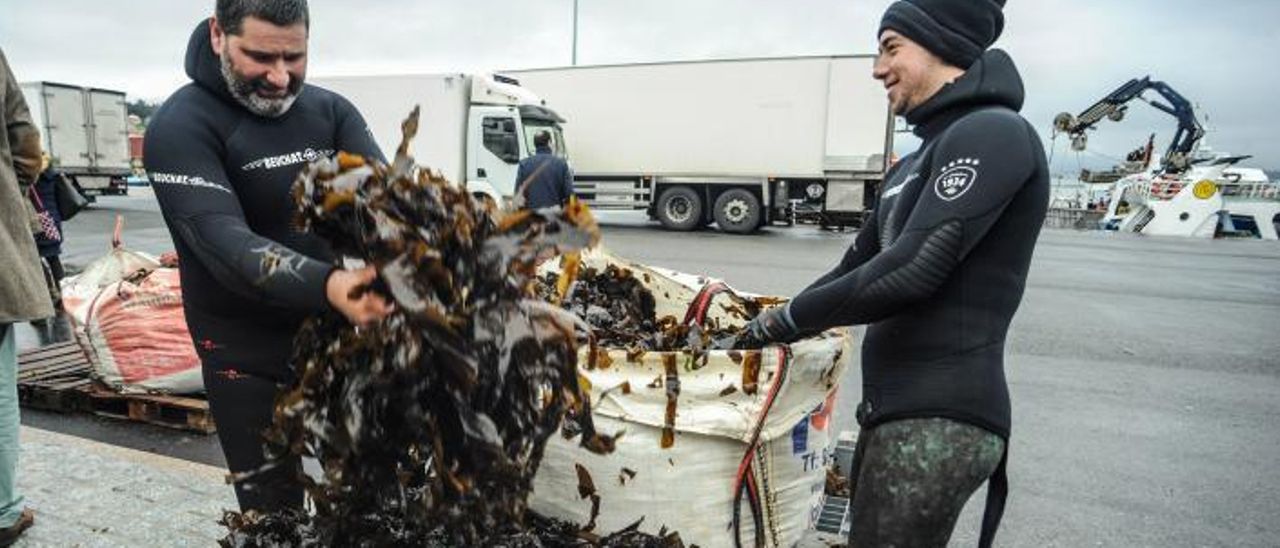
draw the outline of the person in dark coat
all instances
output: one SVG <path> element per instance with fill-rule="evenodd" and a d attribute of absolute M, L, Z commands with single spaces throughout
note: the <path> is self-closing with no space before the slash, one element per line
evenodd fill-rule
<path fill-rule="evenodd" d="M 565 160 L 555 155 L 550 147 L 551 135 L 546 131 L 541 131 L 534 136 L 535 154 L 521 161 L 518 169 L 516 183 L 518 205 L 523 198 L 523 207 L 530 209 L 564 206 L 573 195 L 573 180 L 572 171 Z"/>
<path fill-rule="evenodd" d="M 63 175 L 53 169 L 46 154 L 44 158 L 45 169 L 40 174 L 35 185 L 36 194 L 39 198 L 39 207 L 43 207 L 49 214 L 56 229 L 56 236 L 52 237 L 43 232 L 36 234 L 36 241 L 39 255 L 49 269 L 55 289 L 65 275 L 65 270 L 60 258 L 65 237 L 62 226 L 62 217 L 57 202 L 56 184 Z M 55 306 L 60 303 L 55 302 Z"/>
<path fill-rule="evenodd" d="M 51 167 L 49 156 L 45 153 L 42 159 L 42 169 L 33 186 L 31 200 L 33 206 L 40 212 L 47 215 L 54 230 L 42 230 L 34 233 L 38 254 L 42 262 L 50 300 L 55 310 L 54 317 L 37 319 L 30 322 L 42 346 L 72 339 L 71 329 L 67 319 L 62 313 L 61 281 L 65 276 L 65 269 L 60 257 L 65 236 L 61 211 L 59 207 L 56 186 L 62 175 Z"/>

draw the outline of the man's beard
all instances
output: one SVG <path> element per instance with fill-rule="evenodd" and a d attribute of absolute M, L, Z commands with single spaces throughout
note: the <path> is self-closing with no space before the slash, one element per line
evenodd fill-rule
<path fill-rule="evenodd" d="M 259 116 L 274 118 L 281 116 L 289 110 L 297 99 L 301 91 L 303 82 L 301 78 L 295 78 L 291 73 L 287 93 L 284 97 L 274 98 L 264 97 L 255 92 L 259 90 L 269 90 L 274 88 L 263 78 L 245 79 L 236 72 L 230 59 L 229 51 L 224 51 L 221 57 L 221 73 L 231 95 L 243 106 L 251 112 Z"/>

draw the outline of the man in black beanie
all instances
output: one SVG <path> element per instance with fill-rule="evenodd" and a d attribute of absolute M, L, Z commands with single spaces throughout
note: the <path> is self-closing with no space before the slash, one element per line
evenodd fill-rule
<path fill-rule="evenodd" d="M 873 76 L 884 83 L 893 112 L 906 118 L 922 141 L 920 149 L 906 156 L 889 171 L 875 211 L 839 264 L 790 301 L 759 316 L 750 326 L 753 335 L 765 341 L 788 341 L 835 326 L 868 324 L 862 351 L 863 398 L 857 413 L 861 431 L 853 469 L 851 546 L 946 546 L 965 501 L 990 478 L 980 545 L 989 547 L 1002 514 L 1007 486 L 1005 471 L 1011 407 L 1003 366 L 1006 333 L 1023 293 L 1034 246 L 1047 209 L 1049 180 L 1043 146 L 1033 128 L 1018 113 L 1023 101 L 1023 85 L 1011 58 L 1001 50 L 987 50 L 1003 31 L 1003 0 L 902 0 L 890 5 L 879 26 L 879 54 Z"/>

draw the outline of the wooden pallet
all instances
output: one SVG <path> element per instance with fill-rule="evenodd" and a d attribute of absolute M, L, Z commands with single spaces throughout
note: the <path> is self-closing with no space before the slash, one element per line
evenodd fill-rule
<path fill-rule="evenodd" d="M 19 353 L 19 368 L 17 378 L 20 403 L 25 406 L 41 409 L 65 412 L 88 411 L 90 407 L 87 389 L 93 383 L 90 377 L 92 366 L 86 355 L 76 342 L 55 344 Z"/>
<path fill-rule="evenodd" d="M 55 344 L 23 352 L 19 356 L 18 389 L 21 404 L 28 407 L 61 412 L 86 412 L 104 416 L 209 434 L 217 431 L 206 400 L 201 398 L 146 394 L 124 394 L 110 389 L 92 379 L 93 365 L 89 357 L 75 341 Z"/>
<path fill-rule="evenodd" d="M 158 425 L 209 434 L 217 432 L 207 400 L 189 397 L 145 394 L 120 394 L 94 383 L 89 391 L 94 413 L 98 415 L 149 423 Z"/>

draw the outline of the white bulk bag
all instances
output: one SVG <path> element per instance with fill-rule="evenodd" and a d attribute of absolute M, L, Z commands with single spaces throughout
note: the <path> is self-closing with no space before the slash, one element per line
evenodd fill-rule
<path fill-rule="evenodd" d="M 591 501 L 579 497 L 576 464 L 586 468 L 601 499 L 595 532 L 608 534 L 643 518 L 642 530 L 656 534 L 662 527 L 679 532 L 683 541 L 705 547 L 732 546 L 735 490 L 740 468 L 752 439 L 758 440 L 749 464 L 761 510 L 765 540 L 769 546 L 792 546 L 814 522 L 833 449 L 830 417 L 839 379 L 851 359 L 853 340 L 848 330 L 839 329 L 790 345 L 778 345 L 750 351 L 714 351 L 695 364 L 689 354 L 651 352 L 628 361 L 625 349 L 580 349 L 579 371 L 588 382 L 596 427 L 604 435 L 626 430 L 612 455 L 595 455 L 578 446 L 579 439 L 567 440 L 557 434 L 549 442 L 535 480 L 529 508 L 541 514 L 584 524 L 591 520 Z M 623 262 L 604 253 L 584 256 L 584 267 L 620 262 L 655 293 L 659 315 L 672 314 L 680 318 L 703 286 L 716 281 Z M 668 400 L 666 384 L 672 369 L 679 384 L 672 447 L 661 447 Z M 706 306 L 708 319 L 740 325 L 743 320 L 723 293 Z M 745 496 L 739 508 L 743 544 L 754 545 L 754 519 Z M 756 379 L 744 378 L 744 363 L 760 363 Z"/>

